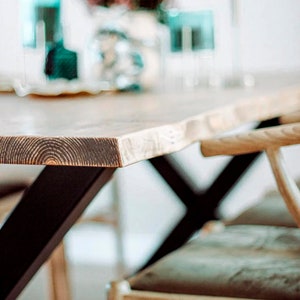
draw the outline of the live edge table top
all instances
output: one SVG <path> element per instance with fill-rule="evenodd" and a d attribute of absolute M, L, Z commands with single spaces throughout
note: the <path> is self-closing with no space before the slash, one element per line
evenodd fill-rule
<path fill-rule="evenodd" d="M 238 126 L 248 121 L 256 121 L 268 119 L 300 109 L 300 74 L 277 74 L 257 77 L 257 83 L 254 88 L 214 89 L 199 89 L 192 91 L 156 91 L 140 93 L 130 93 L 102 94 L 95 96 L 57 97 L 19 97 L 13 94 L 0 94 L 0 163 L 21 164 L 87 166 L 110 167 L 122 167 L 143 160 L 177 151 L 193 143 L 220 133 Z"/>

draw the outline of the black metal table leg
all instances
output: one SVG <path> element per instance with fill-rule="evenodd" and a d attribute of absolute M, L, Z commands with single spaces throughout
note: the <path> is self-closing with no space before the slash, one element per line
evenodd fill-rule
<path fill-rule="evenodd" d="M 233 157 L 220 174 L 206 191 L 195 192 L 189 185 L 185 178 L 170 162 L 167 156 L 164 156 L 151 159 L 150 162 L 166 182 L 173 190 L 181 201 L 185 204 L 187 210 L 181 220 L 178 222 L 152 256 L 140 269 L 145 268 L 165 255 L 181 246 L 198 230 L 208 221 L 217 218 L 215 212 L 222 200 L 233 188 L 239 180 L 261 153 L 255 153 Z M 278 125 L 278 119 L 277 118 L 262 122 L 256 128 L 261 128 Z"/>
<path fill-rule="evenodd" d="M 25 194 L 20 202 L 3 226 L 0 231 L 0 299 L 15 299 L 39 268 L 46 260 L 54 249 L 62 239 L 65 234 L 80 216 L 84 210 L 97 193 L 106 183 L 112 175 L 115 169 L 111 168 L 73 167 L 61 167 L 47 166 L 37 179 Z"/>
<path fill-rule="evenodd" d="M 141 270 L 150 265 L 165 255 L 181 246 L 198 230 L 208 221 L 217 218 L 215 212 L 216 209 L 223 198 L 238 181 L 242 175 L 254 161 L 258 157 L 259 153 L 254 153 L 236 157 L 232 159 L 210 187 L 205 193 L 195 194 L 190 198 L 189 205 L 185 200 L 186 208 L 186 212 L 180 221 L 176 225 L 150 259 L 142 266 Z"/>

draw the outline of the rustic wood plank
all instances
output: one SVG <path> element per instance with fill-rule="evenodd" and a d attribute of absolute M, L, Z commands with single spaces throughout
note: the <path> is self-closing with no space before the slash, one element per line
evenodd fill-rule
<path fill-rule="evenodd" d="M 205 140 L 201 141 L 201 151 L 204 156 L 229 155 L 235 155 L 263 151 L 272 148 L 277 148 L 285 146 L 300 144 L 300 123 L 294 123 L 286 125 L 276 126 L 268 128 L 255 130 L 233 135 Z"/>
<path fill-rule="evenodd" d="M 300 110 L 289 114 L 286 114 L 280 117 L 280 123 L 282 124 L 286 124 L 300 122 Z"/>
<path fill-rule="evenodd" d="M 266 150 L 267 155 L 279 190 L 286 205 L 290 213 L 298 226 L 300 228 L 300 192 L 295 182 L 288 172 L 287 168 L 280 149 L 276 148 L 271 148 Z"/>
<path fill-rule="evenodd" d="M 33 164 L 112 167 L 122 167 L 146 159 L 180 150 L 190 144 L 213 135 L 233 128 L 247 121 L 268 119 L 300 109 L 300 78 L 298 74 L 291 75 L 281 74 L 274 76 L 257 77 L 257 86 L 253 89 L 211 90 L 184 91 L 179 93 L 168 91 L 134 94 L 101 95 L 88 97 L 37 98 L 30 97 L 20 98 L 14 95 L 0 95 L 0 163 L 19 164 Z"/>
<path fill-rule="evenodd" d="M 49 297 L 50 300 L 72 300 L 71 293 L 71 286 L 69 281 L 68 271 L 68 267 L 67 262 L 65 258 L 66 257 L 64 244 L 63 240 L 56 248 L 52 253 L 50 258 L 47 262 L 48 271 Z"/>

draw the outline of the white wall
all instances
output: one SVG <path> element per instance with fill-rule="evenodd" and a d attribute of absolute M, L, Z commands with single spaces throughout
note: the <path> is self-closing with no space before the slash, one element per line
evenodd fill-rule
<path fill-rule="evenodd" d="M 21 70 L 22 60 L 21 53 L 20 38 L 18 29 L 20 25 L 19 21 L 20 22 L 18 6 L 18 0 L 0 0 L 0 35 L 1 39 L 0 46 L 0 75 L 9 73 L 9 74 L 18 72 Z"/>
<path fill-rule="evenodd" d="M 245 68 L 253 70 L 262 70 L 266 69 L 273 70 L 291 69 L 296 70 L 300 68 L 300 1 L 294 0 L 289 0 L 285 1 L 279 0 L 243 0 L 241 8 L 241 30 L 242 42 L 243 60 Z"/>

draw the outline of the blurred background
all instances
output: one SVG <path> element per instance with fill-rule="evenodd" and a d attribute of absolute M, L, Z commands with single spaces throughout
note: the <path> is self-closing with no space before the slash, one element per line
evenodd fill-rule
<path fill-rule="evenodd" d="M 285 71 L 298 70 L 300 66 L 299 52 L 300 48 L 299 37 L 299 4 L 297 0 L 280 1 L 262 0 L 224 0 L 220 1 L 210 0 L 167 1 L 163 8 L 167 11 L 166 16 L 153 10 L 137 10 L 109 8 L 90 9 L 85 0 L 64 0 L 60 3 L 61 25 L 62 29 L 59 34 L 66 48 L 77 53 L 78 65 L 78 75 L 80 79 L 91 79 L 93 67 L 93 47 L 97 40 L 97 34 L 101 28 L 118 28 L 129 37 L 130 41 L 143 53 L 146 70 L 142 76 L 148 77 L 148 83 L 151 87 L 159 85 L 165 79 L 170 80 L 172 76 L 170 71 L 177 67 L 177 71 L 182 69 L 186 62 L 193 62 L 197 59 L 203 76 L 210 66 L 209 72 L 214 72 L 221 82 L 215 82 L 216 85 L 221 85 L 227 75 L 232 73 L 237 67 L 247 74 L 272 71 Z M 26 28 L 32 26 L 28 20 L 32 21 L 23 7 L 30 7 L 36 0 L 13 0 L 8 2 L 0 0 L 1 23 L 0 32 L 2 40 L 0 50 L 0 75 L 7 74 L 23 76 L 30 68 L 33 73 L 32 65 L 39 64 L 39 55 L 42 47 L 38 46 L 40 38 L 27 33 Z M 184 29 L 191 29 L 191 45 L 189 45 L 189 32 L 184 36 Z M 205 21 L 197 28 L 199 16 Z M 202 11 L 212 13 L 206 17 L 200 15 Z M 56 0 L 40 1 L 42 2 L 60 2 Z M 38 44 L 33 47 L 27 47 L 34 42 Z M 188 12 L 179 16 L 180 11 Z M 184 55 L 191 51 L 193 55 Z M 144 54 L 147 47 L 149 52 Z M 188 19 L 188 26 L 184 26 Z M 176 40 L 181 46 L 176 45 Z"/>
<path fill-rule="evenodd" d="M 255 74 L 262 73 L 300 72 L 300 2 L 296 0 L 241 0 L 237 1 L 221 0 L 181 0 L 164 2 L 160 10 L 139 9 L 133 11 L 128 7 L 124 9 L 91 7 L 80 0 L 62 0 L 61 5 L 64 47 L 76 55 L 77 62 L 76 79 L 86 82 L 93 81 L 101 82 L 101 87 L 145 91 L 172 87 L 194 89 L 225 89 L 237 84 L 249 89 L 256 85 Z M 116 267 L 117 258 L 115 234 L 111 227 L 99 224 L 76 225 L 67 235 L 65 239 L 73 295 L 75 299 L 104 299 L 106 283 L 138 268 L 152 253 L 184 212 L 184 207 L 147 161 L 118 170 L 115 181 L 107 186 L 96 198 L 88 209 L 87 214 L 93 214 L 97 211 L 108 207 L 117 193 L 120 204 L 125 270 L 120 273 Z M 24 15 L 21 9 L 21 0 L 0 0 L 0 78 L 34 78 L 38 81 L 43 69 L 40 65 L 40 56 L 45 54 L 45 49 L 24 47 Z M 129 65 L 135 71 L 120 78 L 114 73 L 107 75 L 102 68 L 99 72 L 99 61 L 92 56 L 93 50 L 100 51 L 97 45 L 99 30 L 106 29 L 119 28 L 118 38 L 125 32 L 131 44 L 126 49 L 137 49 L 143 63 L 137 59 Z M 228 195 L 220 209 L 220 216 L 232 216 L 255 201 L 268 190 L 275 188 L 275 182 L 270 171 L 266 157 L 262 156 L 240 182 L 234 191 Z M 178 168 L 183 170 L 192 181 L 197 189 L 207 187 L 226 162 L 228 158 L 202 158 L 197 145 L 193 145 L 182 151 L 173 155 Z M 19 298 L 24 299 L 47 299 L 47 270 L 43 267 Z M 295 178 L 300 178 L 299 157 L 299 147 L 286 148 L 288 166 Z M 197 19 L 204 11 L 205 15 L 206 41 L 203 45 L 197 39 L 197 22 L 185 20 Z M 29 168 L 25 166 L 3 166 L 3 170 L 12 169 L 19 173 L 38 173 L 41 167 Z M 23 5 L 28 5 L 32 2 L 23 0 Z M 36 70 L 37 74 L 24 74 Z M 112 31 L 108 31 L 111 38 Z"/>

